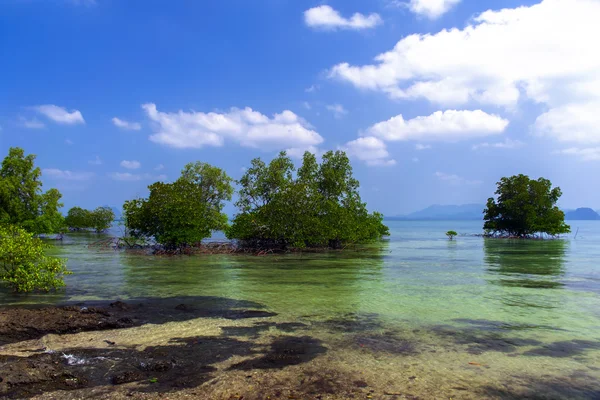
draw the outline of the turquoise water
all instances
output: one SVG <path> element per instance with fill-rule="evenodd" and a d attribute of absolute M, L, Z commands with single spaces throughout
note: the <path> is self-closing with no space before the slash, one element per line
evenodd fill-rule
<path fill-rule="evenodd" d="M 51 252 L 68 258 L 68 266 L 75 274 L 66 278 L 67 288 L 58 294 L 14 296 L 0 291 L 0 304 L 53 303 L 140 298 L 193 297 L 213 296 L 225 299 L 249 300 L 260 304 L 283 320 L 312 323 L 316 331 L 329 329 L 324 322 L 344 319 L 344 335 L 371 330 L 377 333 L 388 332 L 436 349 L 436 356 L 423 352 L 419 359 L 431 374 L 450 374 L 438 362 L 462 362 L 475 355 L 497 367 L 486 380 L 502 381 L 516 374 L 534 379 L 569 379 L 564 385 L 570 390 L 583 385 L 576 379 L 582 375 L 586 383 L 583 392 L 570 392 L 574 397 L 591 398 L 600 394 L 600 269 L 600 222 L 577 221 L 571 226 L 579 231 L 561 240 L 535 241 L 515 241 L 480 238 L 472 235 L 482 232 L 479 221 L 420 222 L 388 221 L 391 232 L 390 240 L 364 248 L 318 254 L 294 254 L 262 256 L 222 255 L 167 257 L 144 256 L 108 249 L 88 248 L 100 236 L 92 234 L 71 234 Z M 461 234 L 453 241 L 447 240 L 444 233 L 452 228 Z M 474 375 L 466 380 L 474 384 L 478 377 Z"/>

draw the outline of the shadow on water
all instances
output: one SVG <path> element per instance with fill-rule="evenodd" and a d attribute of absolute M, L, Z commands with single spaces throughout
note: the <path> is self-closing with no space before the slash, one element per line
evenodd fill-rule
<path fill-rule="evenodd" d="M 149 324 L 162 324 L 170 322 L 180 322 L 200 318 L 223 318 L 233 320 L 251 318 L 265 318 L 278 315 L 266 310 L 264 305 L 255 302 L 208 296 L 189 296 L 160 299 L 134 299 L 125 303 L 119 301 L 115 302 L 100 301 L 85 303 L 68 303 L 61 307 L 48 307 L 44 305 L 21 307 L 11 307 L 0 310 L 0 345 L 39 338 L 50 333 L 73 333 L 77 332 L 127 328 Z"/>
<path fill-rule="evenodd" d="M 7 356 L 0 356 L 0 396 L 11 398 L 26 398 L 48 391 L 104 387 L 108 388 L 135 381 L 141 385 L 136 387 L 137 392 L 161 393 L 199 386 L 216 377 L 217 368 L 213 365 L 236 357 L 251 358 L 233 365 L 230 370 L 280 369 L 307 362 L 328 351 L 319 340 L 306 336 L 286 336 L 274 339 L 269 345 L 220 336 L 200 336 L 191 338 L 172 338 L 168 345 L 147 347 L 143 350 L 122 348 L 108 349 L 81 348 L 65 350 L 61 352 L 37 354 L 26 358 Z"/>
<path fill-rule="evenodd" d="M 506 287 L 514 287 L 544 289 L 562 288 L 564 284 L 560 279 L 565 275 L 565 254 L 570 242 L 563 240 L 516 240 L 484 239 L 484 260 L 488 271 L 492 277 L 489 282 Z"/>
<path fill-rule="evenodd" d="M 600 380 L 596 377 L 590 375 L 583 371 L 579 371 L 566 376 L 538 378 L 529 376 L 515 376 L 513 380 L 503 383 L 502 386 L 492 386 L 484 387 L 480 394 L 482 398 L 518 399 L 543 400 L 560 400 L 564 399 L 577 400 L 600 399 Z"/>

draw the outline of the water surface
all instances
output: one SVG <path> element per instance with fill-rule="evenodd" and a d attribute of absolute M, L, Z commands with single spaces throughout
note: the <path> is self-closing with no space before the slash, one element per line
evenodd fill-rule
<path fill-rule="evenodd" d="M 578 221 L 572 224 L 577 233 L 560 240 L 534 241 L 487 239 L 471 235 L 482 232 L 479 221 L 425 222 L 389 221 L 391 235 L 389 240 L 371 246 L 340 252 L 292 254 L 267 256 L 219 255 L 168 257 L 145 256 L 107 249 L 89 248 L 88 244 L 100 239 L 96 234 L 71 234 L 51 251 L 68 259 L 68 266 L 75 274 L 66 278 L 67 288 L 58 294 L 14 296 L 4 291 L 0 292 L 0 303 L 11 304 L 150 298 L 213 296 L 217 298 L 251 301 L 262 305 L 283 321 L 304 323 L 332 341 L 356 338 L 361 343 L 376 343 L 377 354 L 392 357 L 388 368 L 374 362 L 373 368 L 393 369 L 408 356 L 389 343 L 390 337 L 411 344 L 411 355 L 423 373 L 451 381 L 459 378 L 464 386 L 491 384 L 498 394 L 511 393 L 505 382 L 547 392 L 548 397 L 600 398 L 600 222 Z M 347 363 L 368 364 L 369 360 L 340 347 L 340 351 L 347 351 Z M 452 241 L 447 240 L 444 233 L 451 229 L 462 234 Z M 484 372 L 473 370 L 473 365 L 485 365 Z"/>

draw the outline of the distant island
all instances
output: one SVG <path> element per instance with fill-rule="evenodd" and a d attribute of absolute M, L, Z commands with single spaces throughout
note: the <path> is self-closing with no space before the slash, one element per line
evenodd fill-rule
<path fill-rule="evenodd" d="M 386 216 L 385 220 L 426 221 L 436 221 L 483 220 L 483 211 L 486 207 L 485 204 L 446 205 L 440 205 L 436 204 L 415 212 L 406 215 Z M 600 220 L 600 214 L 590 208 L 578 208 L 575 210 L 563 210 L 565 213 L 565 220 Z"/>
<path fill-rule="evenodd" d="M 578 208 L 578 209 L 570 211 L 565 212 L 565 220 L 600 220 L 600 216 L 597 212 L 590 208 Z"/>
<path fill-rule="evenodd" d="M 422 210 L 405 215 L 391 216 L 386 216 L 386 220 L 483 220 L 483 211 L 485 208 L 485 204 L 446 205 L 436 205 L 432 205 Z"/>

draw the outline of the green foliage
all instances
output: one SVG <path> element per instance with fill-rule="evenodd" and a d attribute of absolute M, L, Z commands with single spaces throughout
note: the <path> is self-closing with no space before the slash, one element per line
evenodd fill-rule
<path fill-rule="evenodd" d="M 65 225 L 74 230 L 92 229 L 98 232 L 106 231 L 113 223 L 115 216 L 113 210 L 107 207 L 99 207 L 92 211 L 87 210 L 79 207 L 74 207 L 69 210 L 66 218 L 65 219 Z"/>
<path fill-rule="evenodd" d="M 564 213 L 555 205 L 562 194 L 559 187 L 553 188 L 549 180 L 542 178 L 533 180 L 523 174 L 503 178 L 498 182 L 496 191 L 497 199 L 488 198 L 487 207 L 484 211 L 484 230 L 489 233 L 496 233 L 518 237 L 528 237 L 538 233 L 543 233 L 554 236 L 570 232 L 570 227 L 564 223 Z"/>
<path fill-rule="evenodd" d="M 112 224 L 115 218 L 115 215 L 111 208 L 107 207 L 99 207 L 91 212 L 91 221 L 90 227 L 94 229 L 97 232 L 101 232 L 107 230 Z"/>
<path fill-rule="evenodd" d="M 70 228 L 75 230 L 79 230 L 86 229 L 90 226 L 90 211 L 79 207 L 74 207 L 69 210 L 65 219 L 65 225 Z"/>
<path fill-rule="evenodd" d="M 368 213 L 366 206 L 361 200 L 358 192 L 359 184 L 353 177 L 350 162 L 345 153 L 340 151 L 334 152 L 330 151 L 323 156 L 322 163 L 318 163 L 315 156 L 307 151 L 304 155 L 302 164 L 294 178 L 295 169 L 293 163 L 284 151 L 267 165 L 260 159 L 252 160 L 251 166 L 240 180 L 239 199 L 236 204 L 240 211 L 226 233 L 229 239 L 238 239 L 246 246 L 281 248 L 327 247 L 338 248 L 348 244 L 377 239 L 389 234 L 388 228 L 382 223 L 383 217 L 380 213 Z"/>
<path fill-rule="evenodd" d="M 45 246 L 43 242 L 22 228 L 10 225 L 0 225 L 0 281 L 5 281 L 13 290 L 21 292 L 29 292 L 35 290 L 42 290 L 46 291 L 64 286 L 63 275 L 71 274 L 66 268 L 66 260 L 44 256 L 44 250 Z"/>
<path fill-rule="evenodd" d="M 446 232 L 446 236 L 451 240 L 453 240 L 454 237 L 458 235 L 459 234 L 455 231 L 451 230 Z"/>
<path fill-rule="evenodd" d="M 149 186 L 150 194 L 147 199 L 137 199 L 126 201 L 123 207 L 127 236 L 136 239 L 151 237 L 170 250 L 188 246 L 199 242 L 203 239 L 211 236 L 212 231 L 227 229 L 227 217 L 222 211 L 224 201 L 231 200 L 233 189 L 231 185 L 232 180 L 224 171 L 208 164 L 197 162 L 186 165 L 180 178 L 172 183 L 157 182 Z"/>
<path fill-rule="evenodd" d="M 4 158 L 0 172 L 0 223 L 17 225 L 35 234 L 50 233 L 57 233 L 62 229 L 64 220 L 58 209 L 62 207 L 60 200 L 62 196 L 58 190 L 52 189 L 42 193 L 41 170 L 34 165 L 35 159 L 34 155 L 25 156 L 23 148 L 10 148 L 8 156 Z"/>

